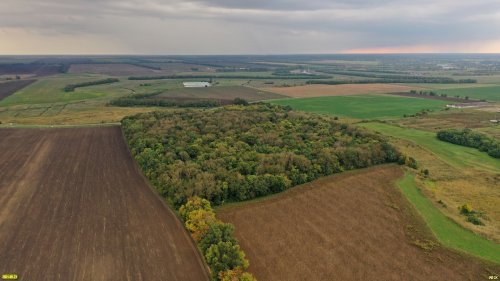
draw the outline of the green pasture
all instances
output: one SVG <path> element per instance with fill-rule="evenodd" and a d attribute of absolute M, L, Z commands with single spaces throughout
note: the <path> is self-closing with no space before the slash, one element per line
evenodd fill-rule
<path fill-rule="evenodd" d="M 407 114 L 414 114 L 424 109 L 437 110 L 443 109 L 446 104 L 445 101 L 385 95 L 354 95 L 352 96 L 339 96 L 325 97 L 303 98 L 274 100 L 270 102 L 275 104 L 291 106 L 294 110 L 301 110 L 316 113 L 325 114 L 363 119 L 381 119 L 400 118 Z"/>
<path fill-rule="evenodd" d="M 479 87 L 465 88 L 445 89 L 441 89 L 436 91 L 440 94 L 446 94 L 450 97 L 454 97 L 456 95 L 463 97 L 467 96 L 472 99 L 485 99 L 489 101 L 500 101 L 500 86 L 489 86 L 485 87 Z"/>

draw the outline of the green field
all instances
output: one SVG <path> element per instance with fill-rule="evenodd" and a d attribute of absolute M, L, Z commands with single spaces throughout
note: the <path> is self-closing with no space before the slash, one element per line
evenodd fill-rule
<path fill-rule="evenodd" d="M 414 177 L 411 173 L 406 173 L 404 177 L 397 184 L 407 199 L 413 204 L 440 242 L 445 246 L 463 251 L 482 258 L 498 263 L 500 263 L 500 245 L 488 240 L 461 227 L 445 216 L 423 195 L 416 185 Z"/>
<path fill-rule="evenodd" d="M 500 101 L 500 86 L 489 86 L 487 87 L 477 87 L 467 88 L 445 89 L 441 89 L 436 91 L 440 94 L 446 94 L 450 97 L 457 95 L 463 97 L 467 96 L 472 99 L 485 99 L 489 101 Z"/>
<path fill-rule="evenodd" d="M 172 89 L 165 92 L 155 97 L 162 97 L 167 98 L 171 97 L 192 98 L 206 98 L 213 99 L 232 100 L 236 98 L 241 98 L 245 99 L 249 101 L 255 101 L 269 99 L 276 99 L 284 97 L 278 94 L 277 94 L 248 87 L 240 86 L 212 86 L 214 87 L 200 88 L 184 88 Z"/>
<path fill-rule="evenodd" d="M 384 95 L 358 95 L 354 96 L 340 96 L 326 97 L 304 98 L 275 100 L 271 103 L 290 106 L 294 109 L 317 113 L 349 117 L 363 119 L 372 119 L 399 118 L 406 114 L 414 114 L 424 109 L 438 110 L 443 109 L 447 102 L 445 101 Z"/>
<path fill-rule="evenodd" d="M 373 123 L 364 123 L 359 125 L 392 137 L 401 138 L 415 143 L 423 147 L 439 157 L 444 161 L 452 166 L 459 168 L 475 167 L 498 173 L 500 170 L 500 159 L 496 159 L 490 156 L 486 153 L 473 148 L 465 147 L 438 140 L 435 133 L 415 129 L 405 128 L 375 122 Z"/>

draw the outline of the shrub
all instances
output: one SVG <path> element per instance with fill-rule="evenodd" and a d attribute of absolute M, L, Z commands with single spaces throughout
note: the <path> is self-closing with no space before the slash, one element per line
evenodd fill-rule
<path fill-rule="evenodd" d="M 467 216 L 467 221 L 475 225 L 484 225 L 484 224 L 475 214 L 471 214 Z"/>

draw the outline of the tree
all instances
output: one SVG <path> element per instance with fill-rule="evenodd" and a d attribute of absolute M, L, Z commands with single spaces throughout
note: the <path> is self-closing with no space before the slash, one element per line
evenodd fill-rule
<path fill-rule="evenodd" d="M 207 250 L 205 254 L 205 258 L 212 271 L 214 279 L 218 277 L 220 272 L 233 269 L 240 267 L 246 269 L 249 264 L 245 257 L 244 253 L 240 249 L 239 245 L 235 244 L 231 242 L 221 242 L 211 245 Z"/>
<path fill-rule="evenodd" d="M 249 104 L 248 101 L 245 100 L 245 99 L 237 97 L 237 98 L 234 99 L 233 103 L 236 105 L 240 105 L 247 106 Z"/>
<path fill-rule="evenodd" d="M 195 196 L 188 199 L 188 200 L 185 204 L 180 207 L 179 212 L 180 215 L 183 220 L 183 221 L 187 221 L 190 213 L 196 210 L 203 210 L 211 212 L 213 212 L 213 211 L 208 200 Z"/>
<path fill-rule="evenodd" d="M 212 223 L 209 227 L 206 233 L 203 237 L 198 244 L 202 252 L 206 252 L 210 246 L 219 242 L 230 242 L 236 245 L 237 241 L 231 236 L 234 230 L 234 225 L 227 223 Z"/>
<path fill-rule="evenodd" d="M 215 213 L 205 210 L 199 209 L 193 211 L 189 213 L 188 218 L 185 223 L 187 229 L 190 231 L 191 235 L 196 242 L 199 242 L 204 236 L 207 232 L 211 224 L 216 222 Z"/>
<path fill-rule="evenodd" d="M 220 281 L 256 281 L 255 277 L 249 273 L 244 271 L 241 267 L 237 267 L 237 268 L 220 272 L 218 276 Z"/>

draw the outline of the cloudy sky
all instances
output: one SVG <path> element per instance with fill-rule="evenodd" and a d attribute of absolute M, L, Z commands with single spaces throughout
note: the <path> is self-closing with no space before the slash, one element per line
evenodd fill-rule
<path fill-rule="evenodd" d="M 472 1 L 452 0 L 218 0 L 195 0 L 191 1 L 169 0 L 0 0 L 0 54 L 261 54 L 326 53 L 449 52 L 479 52 L 500 53 L 500 0 L 476 0 Z"/>

